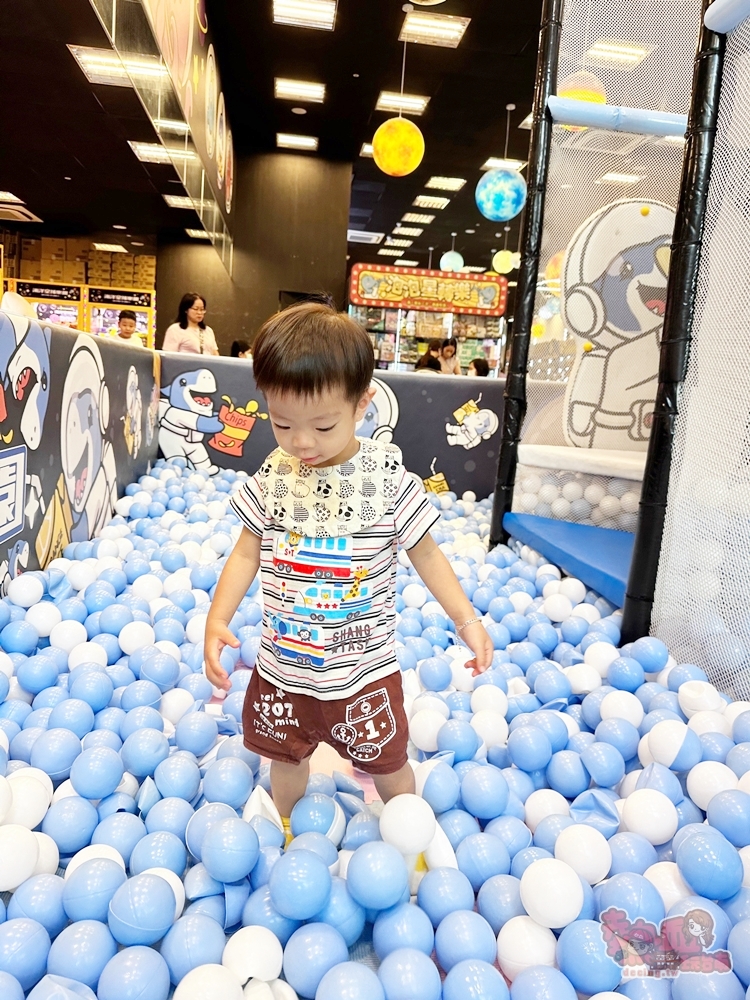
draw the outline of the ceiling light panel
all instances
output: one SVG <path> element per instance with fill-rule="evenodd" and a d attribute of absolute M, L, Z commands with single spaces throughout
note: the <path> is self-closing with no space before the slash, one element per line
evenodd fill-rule
<path fill-rule="evenodd" d="M 402 222 L 423 224 L 424 225 L 430 225 L 434 220 L 436 216 L 425 214 L 408 212 L 402 218 Z"/>
<path fill-rule="evenodd" d="M 603 65 L 615 65 L 623 69 L 630 70 L 637 66 L 653 52 L 655 47 L 616 39 L 599 39 L 586 52 L 585 57 L 588 62 Z"/>
<path fill-rule="evenodd" d="M 413 202 L 414 207 L 429 209 L 440 210 L 445 209 L 450 202 L 450 199 L 444 197 L 424 195 L 419 195 Z"/>
<path fill-rule="evenodd" d="M 398 260 L 399 266 L 408 267 L 419 267 L 419 261 L 415 260 L 407 260 L 402 258 Z"/>
<path fill-rule="evenodd" d="M 396 92 L 382 91 L 379 96 L 376 106 L 376 110 L 394 112 L 401 112 L 421 117 L 427 107 L 430 98 L 425 96 L 405 94 L 400 94 Z"/>
<path fill-rule="evenodd" d="M 533 121 L 533 117 L 532 113 L 530 113 L 519 123 L 518 128 L 521 129 L 531 130 Z"/>
<path fill-rule="evenodd" d="M 93 248 L 98 251 L 117 253 L 128 253 L 125 247 L 119 244 L 93 242 Z"/>
<path fill-rule="evenodd" d="M 637 184 L 641 179 L 640 175 L 615 172 L 607 172 L 601 177 L 596 180 L 596 184 L 613 184 L 629 186 Z"/>
<path fill-rule="evenodd" d="M 167 131 L 175 134 L 186 135 L 189 133 L 189 127 L 187 123 L 183 121 L 174 119 L 168 119 L 156 118 L 153 122 L 155 128 L 159 131 Z"/>
<path fill-rule="evenodd" d="M 337 5 L 336 0 L 274 0 L 273 9 L 274 23 L 324 30 L 334 30 Z"/>
<path fill-rule="evenodd" d="M 165 194 L 163 197 L 168 206 L 172 208 L 183 209 L 193 209 L 193 200 L 188 196 L 182 196 Z"/>
<path fill-rule="evenodd" d="M 209 240 L 210 238 L 209 234 L 204 230 L 200 229 L 186 228 L 185 233 L 190 237 L 196 239 Z"/>
<path fill-rule="evenodd" d="M 363 157 L 367 157 L 372 158 L 374 154 L 373 151 L 373 144 L 365 142 L 362 145 L 359 156 Z"/>
<path fill-rule="evenodd" d="M 425 187 L 431 189 L 443 190 L 455 192 L 461 190 L 466 183 L 466 179 L 454 177 L 440 176 L 433 176 L 426 182 Z"/>
<path fill-rule="evenodd" d="M 145 83 L 151 80 L 155 82 L 165 80 L 169 73 L 160 58 L 137 54 L 120 56 L 112 50 L 93 47 L 69 45 L 69 49 L 90 83 L 97 84 L 131 87 L 131 78 L 136 78 L 141 82 Z"/>
<path fill-rule="evenodd" d="M 0 203 L 6 203 L 25 204 L 22 200 L 12 193 L 8 191 L 0 191 Z"/>
<path fill-rule="evenodd" d="M 324 84 L 281 78 L 274 78 L 274 96 L 278 99 L 300 101 L 312 103 L 323 103 L 326 95 L 326 89 Z"/>
<path fill-rule="evenodd" d="M 515 171 L 519 171 L 527 165 L 527 161 L 509 158 L 489 157 L 481 167 L 482 170 L 499 169 L 506 169 Z"/>
<path fill-rule="evenodd" d="M 465 266 L 461 269 L 465 272 L 470 273 L 482 273 L 486 272 L 487 268 L 482 266 Z"/>
<path fill-rule="evenodd" d="M 277 133 L 277 147 L 284 148 L 308 151 L 317 151 L 318 147 L 318 138 L 309 136 L 281 133 Z"/>
<path fill-rule="evenodd" d="M 347 242 L 377 245 L 383 241 L 385 234 L 381 233 L 362 231 L 349 229 L 347 235 Z"/>
<path fill-rule="evenodd" d="M 409 247 L 413 245 L 413 240 L 396 238 L 390 236 L 386 238 L 386 245 L 390 246 L 401 247 Z"/>
<path fill-rule="evenodd" d="M 417 237 L 421 236 L 424 231 L 422 228 L 414 227 L 404 227 L 399 224 L 393 230 L 393 235 L 400 236 Z"/>
<path fill-rule="evenodd" d="M 453 48 L 458 47 L 470 22 L 471 18 L 438 14 L 412 10 L 407 13 L 399 37 L 399 41 Z"/>
<path fill-rule="evenodd" d="M 193 160 L 197 157 L 194 152 L 184 149 L 170 149 L 158 143 L 150 143 L 129 141 L 129 145 L 136 156 L 141 162 L 159 164 L 168 164 L 175 160 L 182 161 Z"/>
<path fill-rule="evenodd" d="M 394 249 L 387 248 L 383 248 L 377 251 L 378 255 L 396 257 L 402 257 L 405 251 Z"/>

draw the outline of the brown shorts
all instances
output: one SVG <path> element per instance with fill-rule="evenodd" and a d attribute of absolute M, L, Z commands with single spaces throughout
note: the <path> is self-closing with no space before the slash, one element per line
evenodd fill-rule
<path fill-rule="evenodd" d="M 273 760 L 297 764 L 311 755 L 320 742 L 330 745 L 362 771 L 381 776 L 397 772 L 407 762 L 408 723 L 404 712 L 401 673 L 397 671 L 368 685 L 353 695 L 339 700 L 325 701 L 306 695 L 290 693 L 268 682 L 255 669 L 246 693 L 243 710 L 244 743 L 247 748 Z"/>

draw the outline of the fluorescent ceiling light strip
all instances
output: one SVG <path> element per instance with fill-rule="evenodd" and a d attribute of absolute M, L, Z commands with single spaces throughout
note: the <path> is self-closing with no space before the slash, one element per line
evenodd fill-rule
<path fill-rule="evenodd" d="M 174 119 L 166 119 L 156 118 L 153 122 L 156 129 L 159 130 L 169 131 L 178 134 L 187 135 L 189 132 L 189 127 L 186 122 Z"/>
<path fill-rule="evenodd" d="M 419 261 L 415 260 L 408 260 L 401 258 L 399 261 L 399 266 L 410 267 L 419 267 Z"/>
<path fill-rule="evenodd" d="M 419 95 L 401 94 L 396 92 L 382 91 L 379 96 L 376 106 L 376 110 L 395 111 L 400 111 L 419 116 L 423 114 L 431 98 Z"/>
<path fill-rule="evenodd" d="M 405 19 L 399 37 L 399 41 L 456 48 L 460 43 L 471 19 L 466 17 L 459 17 L 416 11 L 409 11 Z"/>
<path fill-rule="evenodd" d="M 449 203 L 450 205 L 450 199 L 436 196 L 422 195 L 418 195 L 412 204 L 416 207 L 440 210 L 445 209 Z"/>
<path fill-rule="evenodd" d="M 273 11 L 274 23 L 324 30 L 333 30 L 336 16 L 336 0 L 274 0 Z"/>
<path fill-rule="evenodd" d="M 169 148 L 158 143 L 150 143 L 129 141 L 129 145 L 136 156 L 141 162 L 164 164 L 168 164 L 175 160 L 181 161 L 196 160 L 196 155 L 192 150 Z"/>
<path fill-rule="evenodd" d="M 398 247 L 409 247 L 413 245 L 413 240 L 405 239 L 401 239 L 388 236 L 386 239 L 386 245 Z"/>
<path fill-rule="evenodd" d="M 185 233 L 192 238 L 197 239 L 210 240 L 210 236 L 208 232 L 200 229 L 186 228 Z"/>
<path fill-rule="evenodd" d="M 362 145 L 359 156 L 363 157 L 373 157 L 373 144 L 365 142 Z"/>
<path fill-rule="evenodd" d="M 381 249 L 376 253 L 383 256 L 402 257 L 404 253 L 404 250 L 388 249 Z"/>
<path fill-rule="evenodd" d="M 164 194 L 163 197 L 168 206 L 172 208 L 183 209 L 193 209 L 194 205 L 192 199 L 188 196 Z"/>
<path fill-rule="evenodd" d="M 462 270 L 468 273 L 484 273 L 487 269 L 486 267 L 478 266 L 464 266 Z"/>
<path fill-rule="evenodd" d="M 466 185 L 466 179 L 462 178 L 442 176 L 433 176 L 426 182 L 425 187 L 431 189 L 453 191 L 453 192 L 461 190 Z"/>
<path fill-rule="evenodd" d="M 275 78 L 274 85 L 274 94 L 276 98 L 280 99 L 306 101 L 312 103 L 323 103 L 326 95 L 326 89 L 324 84 L 281 78 Z"/>
<path fill-rule="evenodd" d="M 112 50 L 94 47 L 69 45 L 69 50 L 90 82 L 108 85 L 131 86 L 131 77 L 141 80 L 165 80 L 169 73 L 160 58 L 134 54 L 119 55 Z"/>
<path fill-rule="evenodd" d="M 119 244 L 103 243 L 94 242 L 93 245 L 94 250 L 105 252 L 118 253 L 127 253 L 126 248 Z"/>
<path fill-rule="evenodd" d="M 393 231 L 393 235 L 398 236 L 402 236 L 417 237 L 421 236 L 424 231 L 422 228 L 412 227 L 403 227 L 399 224 L 397 224 Z"/>
<path fill-rule="evenodd" d="M 482 170 L 499 169 L 505 169 L 519 171 L 527 165 L 527 161 L 509 158 L 489 157 L 481 167 Z"/>
<path fill-rule="evenodd" d="M 0 202 L 3 203 L 25 204 L 22 200 L 12 193 L 8 191 L 0 191 Z"/>
<path fill-rule="evenodd" d="M 310 136 L 282 133 L 277 133 L 277 146 L 280 148 L 286 148 L 310 151 L 316 151 L 318 148 L 318 138 Z"/>
<path fill-rule="evenodd" d="M 417 223 L 427 225 L 431 224 L 434 220 L 436 216 L 426 214 L 407 212 L 402 218 L 402 222 Z"/>

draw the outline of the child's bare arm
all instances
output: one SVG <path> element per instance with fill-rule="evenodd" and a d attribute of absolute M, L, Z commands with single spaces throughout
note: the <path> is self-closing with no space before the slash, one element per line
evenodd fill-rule
<path fill-rule="evenodd" d="M 457 626 L 478 617 L 461 587 L 446 557 L 440 550 L 431 535 L 427 534 L 408 553 L 411 560 L 425 584 Z M 477 621 L 461 630 L 460 636 L 475 654 L 476 660 L 476 673 L 483 672 L 491 665 L 493 653 L 493 643 L 481 623 Z"/>
<path fill-rule="evenodd" d="M 258 570 L 260 558 L 260 537 L 244 528 L 220 576 L 211 605 L 206 624 L 204 651 L 207 677 L 214 686 L 228 690 L 230 685 L 228 674 L 220 665 L 219 656 L 225 644 L 235 648 L 240 644 L 228 628 L 228 624 L 255 577 Z"/>

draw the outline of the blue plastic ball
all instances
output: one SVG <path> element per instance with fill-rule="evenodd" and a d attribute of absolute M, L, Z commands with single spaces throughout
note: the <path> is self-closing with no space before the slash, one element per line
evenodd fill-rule
<path fill-rule="evenodd" d="M 167 1000 L 170 987 L 170 973 L 164 958 L 154 949 L 142 946 L 127 947 L 114 956 L 106 965 L 100 978 L 97 991 L 98 1000 Z"/>
<path fill-rule="evenodd" d="M 489 764 L 482 767 L 475 768 L 466 774 L 461 782 L 461 798 L 467 811 L 481 820 L 492 819 L 501 815 L 506 807 L 509 793 L 508 784 L 500 769 Z"/>
<path fill-rule="evenodd" d="M 92 844 L 106 844 L 116 849 L 128 866 L 133 849 L 146 833 L 145 825 L 139 817 L 129 812 L 116 812 L 101 820 L 94 831 L 91 840 Z"/>
<path fill-rule="evenodd" d="M 469 910 L 456 910 L 446 916 L 438 926 L 435 936 L 435 950 L 439 964 L 447 973 L 459 962 L 469 959 L 478 959 L 491 963 L 495 960 L 497 949 L 496 938 L 490 925 L 480 914 Z"/>
<path fill-rule="evenodd" d="M 560 971 L 569 981 L 575 991 L 589 995 L 599 992 L 613 991 L 620 981 L 622 969 L 608 953 L 602 932 L 601 923 L 593 920 L 577 920 L 565 927 L 559 937 L 557 947 L 557 959 Z"/>
<path fill-rule="evenodd" d="M 55 841 L 61 854 L 70 855 L 87 846 L 90 842 L 99 822 L 99 818 L 96 808 L 86 799 L 76 796 L 69 796 L 52 803 L 42 822 L 41 830 Z"/>
<path fill-rule="evenodd" d="M 387 1000 L 440 1000 L 442 991 L 440 976 L 434 962 L 420 951 L 406 948 L 392 952 L 381 964 L 378 970 L 378 977 L 383 987 Z"/>
<path fill-rule="evenodd" d="M 505 844 L 498 838 L 486 833 L 469 834 L 456 848 L 456 857 L 459 869 L 467 876 L 475 892 L 479 890 L 485 881 L 492 876 L 508 874 L 511 868 L 511 860 Z"/>
<path fill-rule="evenodd" d="M 356 850 L 350 859 L 347 871 L 348 888 L 354 900 L 366 909 L 384 910 L 398 903 L 408 886 L 408 873 L 405 861 L 399 852 L 392 846 L 383 842 L 372 842 L 363 845 Z"/>
<path fill-rule="evenodd" d="M 100 800 L 113 793 L 121 782 L 124 771 L 123 760 L 117 752 L 106 747 L 84 750 L 71 766 L 70 781 L 77 793 L 84 798 Z"/>
<path fill-rule="evenodd" d="M 576 1000 L 576 992 L 568 979 L 557 969 L 546 966 L 534 966 L 522 970 L 513 981 L 510 997 L 514 1000 L 555 1000 Z"/>
<path fill-rule="evenodd" d="M 42 925 L 53 940 L 60 933 L 68 922 L 68 917 L 63 905 L 64 880 L 56 875 L 43 874 L 30 877 L 15 890 L 8 904 L 7 919 L 26 917 L 36 921 Z"/>
<path fill-rule="evenodd" d="M 30 990 L 44 975 L 51 943 L 49 935 L 44 927 L 35 920 L 27 918 L 15 918 L 0 924 L 0 973 L 7 973 L 18 981 L 24 991 Z"/>
<path fill-rule="evenodd" d="M 385 1000 L 383 988 L 376 974 L 368 967 L 358 962 L 348 961 L 335 966 L 325 973 L 319 983 L 315 994 L 316 1000 L 340 1000 L 344 997 L 355 997 L 359 1000 Z"/>
<path fill-rule="evenodd" d="M 516 916 L 524 915 L 526 911 L 521 901 L 520 894 L 520 879 L 510 875 L 496 875 L 485 881 L 477 896 L 477 907 L 479 912 L 488 923 L 496 936 L 508 920 Z"/>
<path fill-rule="evenodd" d="M 427 955 L 431 955 L 434 946 L 435 936 L 430 918 L 423 910 L 408 903 L 402 903 L 379 914 L 373 926 L 373 945 L 376 953 L 381 961 L 390 953 L 400 948 L 413 948 L 423 952 Z"/>
<path fill-rule="evenodd" d="M 317 855 L 307 850 L 295 850 L 284 855 L 272 868 L 268 885 L 272 904 L 281 915 L 291 920 L 308 920 L 323 909 L 329 898 L 331 891 L 331 876 L 326 863 Z M 351 893 L 352 887 L 350 883 L 349 888 Z"/>
<path fill-rule="evenodd" d="M 203 964 L 220 964 L 226 941 L 223 927 L 205 914 L 192 913 L 178 919 L 169 930 L 160 946 L 160 952 L 168 967 L 171 981 L 176 985 L 193 969 Z"/>
<path fill-rule="evenodd" d="M 192 752 L 196 757 L 200 757 L 207 753 L 213 746 L 218 735 L 218 727 L 216 721 L 204 712 L 191 712 L 181 718 L 177 724 L 175 734 L 175 742 L 180 749 Z"/>
<path fill-rule="evenodd" d="M 244 820 L 234 818 L 224 820 L 211 826 L 207 832 L 202 844 L 201 859 L 210 875 L 219 881 L 225 883 L 236 882 L 248 875 L 256 863 L 259 853 L 259 845 L 256 833 Z"/>
<path fill-rule="evenodd" d="M 47 970 L 50 975 L 65 977 L 81 983 L 95 990 L 104 968 L 117 952 L 117 945 L 106 924 L 93 920 L 82 920 L 72 924 L 62 931 L 52 945 L 48 957 Z"/>
<path fill-rule="evenodd" d="M 71 921 L 94 920 L 106 922 L 110 900 L 119 887 L 126 881 L 127 876 L 121 866 L 111 859 L 93 859 L 80 864 L 65 880 L 62 895 L 62 906 Z"/>
<path fill-rule="evenodd" d="M 272 904 L 269 885 L 264 885 L 251 893 L 244 906 L 242 913 L 242 926 L 258 925 L 266 927 L 272 931 L 284 946 L 292 934 L 299 927 L 300 922 L 283 916 Z"/>
<path fill-rule="evenodd" d="M 737 850 L 722 833 L 707 826 L 704 831 L 692 833 L 682 841 L 675 851 L 675 859 L 684 880 L 699 894 L 711 899 L 725 900 L 734 895 L 741 888 L 743 877 L 743 862 Z"/>
<path fill-rule="evenodd" d="M 295 991 L 305 997 L 314 997 L 324 975 L 335 966 L 348 961 L 349 953 L 344 939 L 335 928 L 326 923 L 308 923 L 294 932 L 289 939 L 284 949 L 283 966 L 284 978 Z"/>
<path fill-rule="evenodd" d="M 108 924 L 114 938 L 122 945 L 150 945 L 161 939 L 173 924 L 175 917 L 175 895 L 169 883 L 157 875 L 141 874 L 133 877 L 116 890 L 110 902 L 108 912 Z"/>
<path fill-rule="evenodd" d="M 165 797 L 175 797 L 190 801 L 194 799 L 199 789 L 201 777 L 199 768 L 194 758 L 186 753 L 174 753 L 159 763 L 154 772 L 154 780 L 161 795 Z"/>
<path fill-rule="evenodd" d="M 148 776 L 153 776 L 157 766 L 169 756 L 169 744 L 163 733 L 151 728 L 137 730 L 125 739 L 121 752 L 122 762 L 127 770 L 140 780 Z"/>
<path fill-rule="evenodd" d="M 474 891 L 468 877 L 462 872 L 453 868 L 436 868 L 427 872 L 419 883 L 417 898 L 419 907 L 426 913 L 435 928 L 436 928 L 446 915 L 456 910 L 465 910 L 473 908 L 474 898 Z"/>
<path fill-rule="evenodd" d="M 518 728 L 511 732 L 508 741 L 508 750 L 513 764 L 521 770 L 526 772 L 535 771 L 546 767 L 549 763 L 552 756 L 552 747 L 549 739 L 543 731 L 536 726 L 526 725 Z"/>

